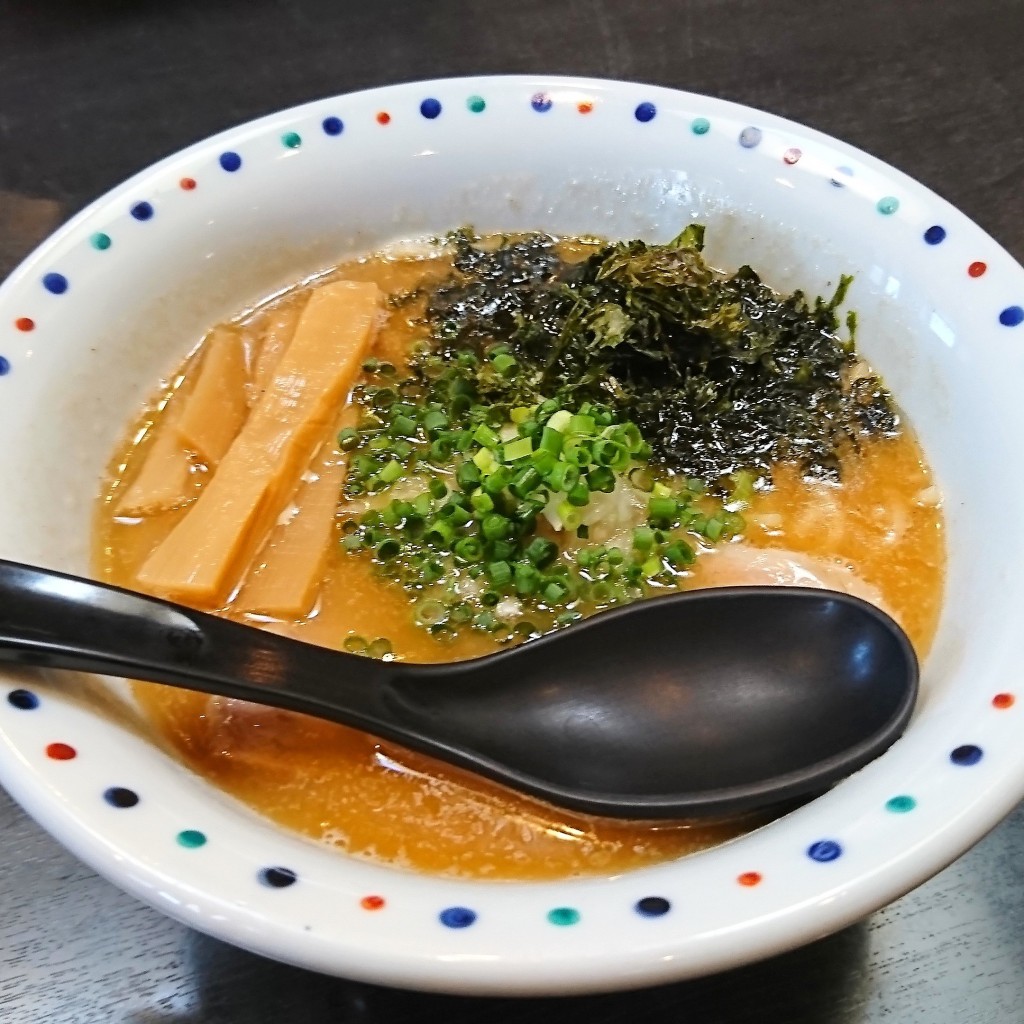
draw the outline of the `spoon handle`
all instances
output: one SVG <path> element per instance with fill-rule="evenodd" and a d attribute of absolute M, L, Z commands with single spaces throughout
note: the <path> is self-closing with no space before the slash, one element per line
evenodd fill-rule
<path fill-rule="evenodd" d="M 163 683 L 316 715 L 371 730 L 389 718 L 385 694 L 398 666 L 314 646 L 141 594 L 57 572 L 0 560 L 0 662 L 93 672 Z"/>

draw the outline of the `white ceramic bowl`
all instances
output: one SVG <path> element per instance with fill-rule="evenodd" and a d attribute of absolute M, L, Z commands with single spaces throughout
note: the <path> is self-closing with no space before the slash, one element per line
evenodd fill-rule
<path fill-rule="evenodd" d="M 1017 387 L 1024 374 L 1024 272 L 992 239 L 941 199 L 894 169 L 842 143 L 773 116 L 717 100 L 643 85 L 550 78 L 480 78 L 411 84 L 323 100 L 241 126 L 158 163 L 96 202 L 40 247 L 0 289 L 0 556 L 87 573 L 90 515 L 101 472 L 116 440 L 158 378 L 173 369 L 209 325 L 309 272 L 395 239 L 458 226 L 667 238 L 692 219 L 707 223 L 710 261 L 727 269 L 749 261 L 776 287 L 831 294 L 840 272 L 856 273 L 849 304 L 860 312 L 859 344 L 891 385 L 923 440 L 944 493 L 949 532 L 948 586 L 940 632 L 923 674 L 923 697 L 909 732 L 886 755 L 827 795 L 754 834 L 697 856 L 620 876 L 545 884 L 475 883 L 436 879 L 350 860 L 262 821 L 152 746 L 117 692 L 17 673 L 0 677 L 0 778 L 27 810 L 78 856 L 118 885 L 193 927 L 281 960 L 375 982 L 456 992 L 563 993 L 651 984 L 710 972 L 784 950 L 841 928 L 910 889 L 966 850 L 1024 796 L 1023 692 L 1024 532 L 1007 529 L 1007 518 L 1024 504 L 1019 458 L 1024 416 Z"/>

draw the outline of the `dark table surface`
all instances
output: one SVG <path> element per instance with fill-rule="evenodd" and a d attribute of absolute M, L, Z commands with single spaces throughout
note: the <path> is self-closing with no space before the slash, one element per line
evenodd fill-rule
<path fill-rule="evenodd" d="M 637 79 L 733 99 L 789 117 L 856 144 L 916 177 L 964 210 L 1018 258 L 1024 260 L 1024 5 L 1018 0 L 864 0 L 857 4 L 826 0 L 519 0 L 515 4 L 475 0 L 383 0 L 361 4 L 345 0 L 0 0 L 0 277 L 56 225 L 122 178 L 198 138 L 257 115 L 320 96 L 401 80 L 476 73 L 553 72 Z M 967 855 L 927 884 L 859 925 L 801 950 L 724 975 L 640 992 L 561 1000 L 467 999 L 409 993 L 327 978 L 262 960 L 189 930 L 124 895 L 74 860 L 0 792 L 0 1019 L 4 1024 L 114 1022 L 166 1024 L 447 1021 L 507 1024 L 554 1015 L 565 1024 L 651 1017 L 731 1024 L 742 1022 L 1024 1023 L 1024 806 Z"/>

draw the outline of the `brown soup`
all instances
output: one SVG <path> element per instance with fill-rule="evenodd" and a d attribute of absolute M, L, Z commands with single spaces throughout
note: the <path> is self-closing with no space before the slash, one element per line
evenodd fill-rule
<path fill-rule="evenodd" d="M 595 819 L 559 810 L 356 731 L 300 716 L 148 684 L 136 684 L 137 696 L 163 741 L 190 767 L 264 816 L 351 855 L 434 873 L 493 879 L 543 879 L 618 872 L 670 859 L 722 842 L 760 823 L 634 823 Z M 873 439 L 847 456 L 841 484 L 809 481 L 792 465 L 775 466 L 772 487 L 755 491 L 743 513 L 747 526 L 742 538 L 724 545 L 699 547 L 695 565 L 679 579 L 685 587 L 746 582 L 809 582 L 854 591 L 884 606 L 904 627 L 921 655 L 927 650 L 937 625 L 944 570 L 943 524 L 938 495 L 917 440 L 906 428 L 898 436 Z M 197 370 L 214 334 L 233 336 L 244 364 L 238 376 L 247 392 L 234 396 L 236 410 L 254 404 L 261 355 L 294 323 L 312 289 L 337 280 L 375 282 L 386 295 L 405 294 L 450 272 L 448 257 L 376 255 L 342 264 L 326 276 L 215 330 L 130 428 L 109 466 L 95 518 L 94 565 L 101 579 L 139 589 L 139 570 L 190 509 L 210 478 L 210 467 L 190 451 L 179 497 L 153 508 L 126 512 L 124 499 L 158 444 L 174 450 L 171 428 L 196 389 Z M 375 573 L 368 557 L 343 550 L 337 538 L 343 503 L 320 567 L 313 605 L 299 616 L 254 615 L 235 587 L 227 600 L 191 603 L 322 645 L 341 649 L 349 637 L 387 637 L 395 657 L 424 662 L 463 659 L 497 650 L 498 643 L 487 633 L 469 631 L 442 643 L 413 621 L 409 593 Z M 392 306 L 374 343 L 373 354 L 401 366 L 422 330 L 416 302 Z"/>

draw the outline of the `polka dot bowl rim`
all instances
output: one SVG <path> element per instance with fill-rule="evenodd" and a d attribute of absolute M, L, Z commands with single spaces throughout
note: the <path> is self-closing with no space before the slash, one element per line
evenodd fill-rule
<path fill-rule="evenodd" d="M 906 737 L 885 756 L 822 798 L 738 841 L 680 861 L 617 876 L 544 883 L 490 883 L 426 877 L 344 858 L 264 823 L 184 770 L 135 730 L 50 678 L 0 672 L 0 780 L 26 809 L 75 854 L 122 888 L 193 927 L 263 954 L 322 971 L 388 984 L 462 993 L 571 993 L 653 984 L 708 973 L 769 955 L 840 929 L 920 883 L 970 847 L 1024 796 L 1017 674 L 1022 645 L 1011 625 L 1024 609 L 1024 591 L 1011 570 L 1024 556 L 1021 539 L 1004 537 L 999 548 L 969 530 L 980 469 L 953 449 L 964 417 L 995 440 L 995 459 L 1024 426 L 1011 386 L 1024 361 L 1024 270 L 976 225 L 919 183 L 853 147 L 772 115 L 721 100 L 634 83 L 550 77 L 485 77 L 406 84 L 312 102 L 232 129 L 162 160 L 101 198 L 50 237 L 0 288 L 0 428 L 19 440 L 0 456 L 8 492 L 0 506 L 0 556 L 83 570 L 84 540 L 66 537 L 96 483 L 96 464 L 71 471 L 58 497 L 32 465 L 60 459 L 61 439 L 13 433 L 45 398 L 66 394 L 83 452 L 103 451 L 154 377 L 152 365 L 173 366 L 177 357 L 125 347 L 96 369 L 84 353 L 114 301 L 139 311 L 190 261 L 228 271 L 246 260 L 223 239 L 234 232 L 248 248 L 266 230 L 278 240 L 259 266 L 296 253 L 279 239 L 310 238 L 306 258 L 324 267 L 347 246 L 459 224 L 468 210 L 480 226 L 666 235 L 683 217 L 699 217 L 744 245 L 774 257 L 775 282 L 823 289 L 842 270 L 859 274 L 850 305 L 865 304 L 867 325 L 893 322 L 891 345 L 868 352 L 908 404 L 946 492 L 951 542 L 948 595 L 938 639 L 924 667 L 925 699 Z M 153 336 L 186 352 L 198 328 L 240 307 L 214 292 L 192 309 L 181 306 Z M 350 235 L 314 233 L 323 210 L 352 216 Z M 1001 502 L 1024 501 L 1024 485 L 1011 480 Z M 116 316 L 111 334 L 132 334 L 132 317 Z M 89 380 L 108 382 L 104 394 L 83 396 Z"/>

